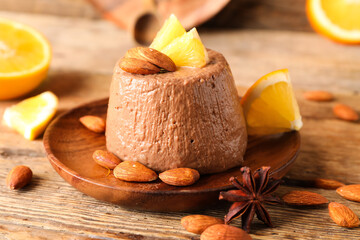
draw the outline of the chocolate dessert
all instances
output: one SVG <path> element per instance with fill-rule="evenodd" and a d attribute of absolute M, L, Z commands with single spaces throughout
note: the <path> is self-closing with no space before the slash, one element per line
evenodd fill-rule
<path fill-rule="evenodd" d="M 208 49 L 209 63 L 201 68 L 194 68 L 180 67 L 177 71 L 145 75 L 128 73 L 124 71 L 116 64 L 111 85 L 106 127 L 106 139 L 107 149 L 123 160 L 137 161 L 156 171 L 163 171 L 175 168 L 185 167 L 196 169 L 202 174 L 221 172 L 242 164 L 247 142 L 247 135 L 244 117 L 231 71 L 228 64 L 222 54 Z"/>

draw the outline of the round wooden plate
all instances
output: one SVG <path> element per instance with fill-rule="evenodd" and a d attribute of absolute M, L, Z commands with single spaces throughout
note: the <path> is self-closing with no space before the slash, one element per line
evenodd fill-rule
<path fill-rule="evenodd" d="M 98 149 L 105 149 L 105 135 L 94 133 L 82 126 L 78 119 L 84 115 L 96 115 L 105 118 L 106 116 L 108 99 L 103 99 L 73 109 L 56 118 L 47 129 L 44 136 L 44 145 L 50 162 L 59 175 L 76 188 L 82 192 L 97 199 L 117 204 L 124 207 L 143 210 L 156 211 L 187 211 L 203 209 L 217 203 L 220 190 L 221 191 L 233 188 L 229 181 L 230 176 L 241 176 L 239 167 L 220 173 L 201 176 L 200 180 L 193 185 L 185 187 L 176 187 L 167 185 L 159 180 L 149 183 L 139 183 L 127 182 L 116 179 L 111 172 L 108 176 L 108 170 L 101 167 L 92 160 L 92 153 Z M 245 157 L 245 165 L 254 170 L 262 166 L 271 166 L 271 175 L 276 178 L 281 178 L 287 173 L 298 154 L 300 145 L 300 134 L 294 131 L 282 134 L 259 137 L 250 137 Z"/>

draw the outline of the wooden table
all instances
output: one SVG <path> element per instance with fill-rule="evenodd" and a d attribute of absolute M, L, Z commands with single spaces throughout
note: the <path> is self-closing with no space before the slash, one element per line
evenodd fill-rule
<path fill-rule="evenodd" d="M 335 102 L 340 102 L 350 105 L 360 112 L 360 47 L 339 45 L 310 32 L 298 32 L 266 30 L 232 30 L 230 31 L 202 31 L 201 36 L 206 46 L 223 53 L 231 66 L 234 77 L 241 93 L 257 79 L 268 72 L 282 68 L 289 68 L 303 118 L 304 126 L 301 131 L 302 141 L 301 153 L 289 174 L 289 178 L 300 179 L 320 177 L 340 180 L 346 183 L 360 183 L 360 124 L 347 122 L 335 119 L 331 109 Z M 124 209 L 118 206 L 98 201 L 79 192 L 62 179 L 52 168 L 46 158 L 41 138 L 34 141 L 28 141 L 1 124 L 0 129 L 0 228 L 0 239 L 198 239 L 198 235 L 192 234 L 184 230 L 180 224 L 180 218 L 190 213 L 165 213 L 143 212 Z M 46 35 L 53 47 L 53 57 L 49 77 L 32 95 L 48 90 L 52 91 L 60 98 L 59 113 L 84 103 L 108 96 L 108 90 L 115 61 L 134 45 L 130 36 L 110 23 L 103 20 L 7 12 L 0 12 L 0 16 L 24 22 L 38 29 Z M 327 208 L 305 209 L 280 206 L 268 206 L 269 211 L 276 228 L 267 228 L 259 220 L 254 221 L 251 233 L 254 239 L 360 239 L 360 228 L 349 230 L 338 226 L 330 220 Z M 32 184 L 20 191 L 9 191 L 4 183 L 7 174 L 13 166 L 24 164 L 32 168 L 34 175 Z M 293 189 L 308 190 L 322 194 L 330 200 L 345 204 L 360 215 L 360 203 L 347 201 L 331 190 L 311 189 L 284 185 L 276 192 L 280 196 Z M 329 90 L 335 94 L 336 101 L 328 103 L 317 103 L 304 100 L 301 92 L 311 89 Z M 219 217 L 223 217 L 227 209 L 223 206 L 196 213 Z M 0 101 L 0 113 L 1 119 L 5 108 L 18 101 Z M 240 226 L 240 220 L 235 220 L 233 225 Z"/>

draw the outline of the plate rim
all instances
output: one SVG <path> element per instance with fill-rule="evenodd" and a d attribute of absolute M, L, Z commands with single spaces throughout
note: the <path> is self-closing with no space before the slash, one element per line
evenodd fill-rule
<path fill-rule="evenodd" d="M 50 123 L 47 127 L 44 134 L 43 139 L 43 145 L 48 159 L 56 172 L 67 182 L 72 185 L 72 184 L 63 177 L 54 166 L 54 165 L 68 174 L 82 181 L 86 181 L 90 184 L 96 185 L 100 187 L 104 187 L 109 189 L 113 189 L 117 191 L 121 191 L 135 193 L 158 195 L 195 194 L 199 194 L 227 190 L 234 188 L 230 182 L 226 186 L 214 188 L 198 189 L 194 190 L 181 188 L 170 190 L 142 190 L 134 189 L 130 186 L 119 186 L 115 187 L 104 184 L 95 179 L 90 178 L 79 175 L 76 171 L 66 166 L 62 161 L 57 158 L 51 149 L 50 144 L 49 145 L 50 139 L 51 131 L 59 120 L 65 116 L 77 110 L 86 107 L 90 107 L 87 105 L 96 105 L 104 102 L 105 105 L 109 98 L 102 98 L 96 100 L 90 101 L 74 107 L 60 114 L 54 119 Z M 299 131 L 292 131 L 293 134 L 296 134 L 297 142 L 298 147 L 294 155 L 283 165 L 275 170 L 270 172 L 270 176 L 275 174 L 288 167 L 294 163 L 299 154 L 301 146 L 301 136 Z M 225 172 L 219 172 L 221 173 L 207 174 L 205 175 L 214 175 L 223 173 Z M 228 170 L 229 171 L 242 166 L 238 166 Z M 137 182 L 131 182 L 135 184 Z M 78 188 L 75 189 L 79 190 Z"/>

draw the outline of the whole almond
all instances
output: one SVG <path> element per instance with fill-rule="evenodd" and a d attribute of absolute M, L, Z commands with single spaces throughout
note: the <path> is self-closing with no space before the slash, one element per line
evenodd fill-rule
<path fill-rule="evenodd" d="M 348 228 L 352 228 L 357 227 L 360 225 L 360 221 L 358 217 L 351 209 L 347 207 L 342 204 L 334 202 L 331 202 L 328 207 L 329 209 L 329 214 L 333 221 L 340 226 Z"/>
<path fill-rule="evenodd" d="M 110 169 L 114 169 L 121 161 L 119 158 L 110 152 L 102 150 L 96 150 L 95 152 L 94 150 L 93 157 L 92 155 L 94 161 L 101 166 Z"/>
<path fill-rule="evenodd" d="M 301 206 L 305 206 L 320 205 L 325 204 L 329 202 L 326 198 L 321 195 L 317 193 L 306 191 L 291 191 L 283 196 L 282 198 L 285 203 L 289 205 Z"/>
<path fill-rule="evenodd" d="M 207 228 L 213 225 L 218 224 L 223 224 L 225 220 L 218 218 L 214 217 L 205 215 L 189 215 L 182 218 L 181 221 L 182 226 L 188 231 L 192 233 L 199 234 L 200 234 Z"/>
<path fill-rule="evenodd" d="M 252 240 L 251 236 L 243 230 L 239 228 L 233 226 L 222 224 L 217 224 L 209 227 L 201 234 L 200 239 L 201 240 Z"/>
<path fill-rule="evenodd" d="M 174 168 L 176 169 L 171 169 L 166 171 L 159 174 L 159 178 L 165 183 L 169 185 L 178 186 L 186 186 L 194 184 L 200 177 L 200 175 L 198 171 L 190 168 Z"/>
<path fill-rule="evenodd" d="M 119 67 L 123 70 L 130 73 L 137 74 L 141 74 L 145 75 L 150 74 L 154 74 L 160 72 L 160 68 L 147 61 L 141 59 L 133 58 L 122 58 L 119 63 Z"/>
<path fill-rule="evenodd" d="M 160 68 L 164 69 L 171 72 L 176 71 L 176 66 L 174 62 L 173 62 L 171 58 L 161 52 L 151 48 L 145 47 L 137 47 L 128 50 L 125 56 L 125 58 L 134 58 L 144 60 L 149 62 L 155 65 Z"/>
<path fill-rule="evenodd" d="M 103 133 L 105 130 L 105 120 L 97 116 L 87 115 L 82 117 L 79 120 L 85 127 L 94 132 L 99 133 Z"/>
<path fill-rule="evenodd" d="M 336 189 L 345 185 L 344 183 L 334 180 L 330 179 L 316 178 L 314 181 L 314 186 L 318 188 L 327 189 Z"/>
<path fill-rule="evenodd" d="M 31 170 L 29 167 L 22 165 L 21 165 L 14 167 L 8 174 L 8 175 L 6 179 L 6 184 L 11 190 L 18 189 L 19 189 L 25 186 L 31 182 L 32 176 L 33 175 Z"/>
<path fill-rule="evenodd" d="M 360 184 L 355 184 L 353 185 L 348 185 L 338 188 L 336 191 L 338 194 L 346 199 L 353 201 L 360 202 Z"/>
<path fill-rule="evenodd" d="M 357 112 L 352 108 L 351 107 L 344 104 L 336 104 L 333 108 L 333 112 L 336 117 L 343 120 L 350 121 L 355 121 L 359 120 L 359 116 Z"/>
<path fill-rule="evenodd" d="M 158 177 L 156 173 L 152 170 L 148 168 L 140 163 L 135 161 L 124 161 L 117 165 L 114 170 L 113 173 L 116 178 L 126 181 L 137 182 L 148 182 L 156 180 Z"/>
<path fill-rule="evenodd" d="M 331 93 L 324 91 L 308 91 L 303 94 L 303 95 L 305 99 L 312 101 L 331 101 L 335 98 L 334 97 Z"/>

